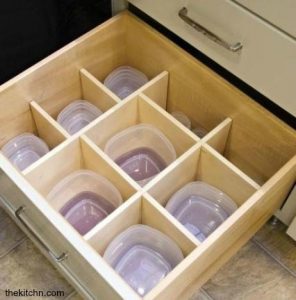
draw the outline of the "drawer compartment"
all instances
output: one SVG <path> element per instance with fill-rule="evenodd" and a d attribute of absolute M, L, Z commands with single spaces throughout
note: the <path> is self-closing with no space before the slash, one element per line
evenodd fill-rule
<path fill-rule="evenodd" d="M 185 257 L 144 299 L 187 299 L 194 290 L 202 286 L 268 219 L 282 203 L 292 187 L 296 177 L 296 132 L 290 128 L 196 60 L 129 13 L 123 13 L 91 31 L 30 69 L 0 87 L 0 139 L 3 143 L 9 139 L 26 131 L 34 132 L 51 144 L 51 151 L 24 171 L 19 173 L 0 152 L 0 197 L 13 217 L 19 222 L 16 212 L 22 207 L 26 208 L 22 216 L 42 242 L 56 254 L 67 253 L 66 260 L 53 262 L 86 299 L 141 299 L 103 259 L 104 251 L 115 236 L 134 224 L 146 224 L 166 234 L 178 244 Z M 123 203 L 101 222 L 82 237 L 58 212 L 61 205 L 47 200 L 48 193 L 57 183 L 71 173 L 81 169 L 88 169 L 104 176 L 117 187 L 123 198 Z M 120 168 L 104 151 L 107 140 L 123 130 L 140 123 L 148 123 L 159 129 L 171 142 L 176 151 L 176 159 L 142 188 Z M 185 184 L 197 180 L 204 181 L 227 193 L 237 204 L 238 209 L 202 243 L 187 231 L 165 208 L 168 199 Z M 72 101 L 82 97 L 102 110 L 103 114 L 71 137 L 55 120 L 59 112 Z M 129 65 L 145 73 L 150 81 L 122 100 L 103 85 L 104 78 L 115 68 L 121 65 Z M 174 118 L 171 113 L 179 110 L 189 117 L 194 127 L 199 125 L 207 130 L 207 134 L 200 138 Z"/>

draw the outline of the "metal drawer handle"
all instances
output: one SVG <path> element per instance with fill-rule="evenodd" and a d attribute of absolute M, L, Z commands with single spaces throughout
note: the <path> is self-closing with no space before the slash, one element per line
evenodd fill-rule
<path fill-rule="evenodd" d="M 57 256 L 49 249 L 49 247 L 44 244 L 44 243 L 37 235 L 33 230 L 25 221 L 22 217 L 21 215 L 23 214 L 26 208 L 24 207 L 26 206 L 20 206 L 15 212 L 15 216 L 28 231 L 31 235 L 32 234 L 40 246 L 58 263 L 62 262 L 63 261 L 67 258 L 67 253 L 63 252 L 61 255 Z"/>
<path fill-rule="evenodd" d="M 198 23 L 192 19 L 187 15 L 188 11 L 186 7 L 183 7 L 179 12 L 178 14 L 181 19 L 192 27 L 206 36 L 211 40 L 215 42 L 225 48 L 233 52 L 237 52 L 242 49 L 243 45 L 239 42 L 235 43 L 236 44 L 231 44 L 227 42 Z"/>

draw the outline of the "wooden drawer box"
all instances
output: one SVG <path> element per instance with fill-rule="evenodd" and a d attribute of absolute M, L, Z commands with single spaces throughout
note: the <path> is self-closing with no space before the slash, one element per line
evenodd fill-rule
<path fill-rule="evenodd" d="M 192 292 L 208 280 L 266 221 L 286 198 L 296 178 L 296 132 L 242 93 L 144 23 L 127 12 L 117 16 L 83 36 L 0 87 L 0 147 L 16 135 L 29 131 L 37 134 L 49 144 L 52 150 L 38 161 L 22 172 L 18 171 L 0 154 L 0 190 L 1 200 L 9 213 L 78 290 L 86 299 L 141 299 L 138 295 L 128 286 L 102 258 L 104 251 L 111 240 L 129 226 L 139 223 L 150 225 L 171 237 L 181 248 L 186 258 L 143 299 L 187 299 Z M 47 193 L 60 180 L 70 173 L 81 168 L 87 168 L 103 175 L 116 185 L 124 198 L 124 203 L 103 221 L 84 236 L 80 236 L 57 211 L 55 205 L 46 200 Z M 177 159 L 143 188 L 139 186 L 116 165 L 103 151 L 106 141 L 116 133 L 136 123 L 150 123 L 159 128 L 171 141 L 177 151 Z M 187 182 L 198 179 L 212 184 L 231 196 L 239 206 L 238 210 L 201 244 L 189 233 L 165 210 L 164 206 L 171 195 Z M 73 100 L 83 97 L 106 112 L 74 136 L 69 136 L 55 121 L 58 112 Z M 102 81 L 109 72 L 120 65 L 131 65 L 146 73 L 151 80 L 144 86 L 122 101 L 103 85 Z M 200 124 L 209 131 L 201 140 L 168 113 L 177 110 L 183 111 L 189 116 L 193 124 Z"/>

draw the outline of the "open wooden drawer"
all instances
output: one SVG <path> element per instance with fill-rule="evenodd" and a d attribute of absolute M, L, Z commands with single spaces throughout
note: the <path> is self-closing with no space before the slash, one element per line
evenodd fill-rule
<path fill-rule="evenodd" d="M 193 291 L 200 287 L 262 226 L 285 199 L 296 179 L 296 133 L 285 124 L 144 23 L 128 13 L 123 13 L 98 27 L 0 87 L 0 147 L 16 135 L 29 131 L 37 134 L 49 144 L 52 150 L 38 161 L 22 172 L 18 171 L 0 154 L 0 190 L 1 200 L 9 213 L 85 298 L 94 299 L 141 299 L 138 295 L 128 286 L 102 258 L 105 249 L 115 236 L 131 225 L 141 223 L 154 227 L 171 237 L 181 248 L 186 258 L 144 298 L 146 299 L 187 299 Z M 70 173 L 81 168 L 90 169 L 108 178 L 120 191 L 124 200 L 122 205 L 84 236 L 80 236 L 57 211 L 55 205 L 46 200 L 46 195 L 56 183 Z M 177 151 L 177 159 L 143 188 L 139 186 L 116 165 L 103 151 L 106 141 L 119 131 L 138 123 L 149 123 L 155 125 L 169 138 Z M 239 207 L 219 228 L 201 244 L 177 222 L 164 208 L 170 196 L 186 183 L 194 180 L 202 180 L 217 187 L 231 196 Z M 83 97 L 106 112 L 74 136 L 70 136 L 54 121 L 60 110 L 73 100 Z M 143 71 L 151 80 L 144 86 L 122 101 L 101 83 L 111 70 L 121 65 L 130 65 Z M 189 116 L 193 124 L 200 124 L 209 131 L 201 140 L 168 113 L 177 110 L 182 111 Z"/>

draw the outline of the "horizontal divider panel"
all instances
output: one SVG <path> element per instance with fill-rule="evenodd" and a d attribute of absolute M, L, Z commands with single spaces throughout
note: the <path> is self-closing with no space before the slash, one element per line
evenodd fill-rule
<path fill-rule="evenodd" d="M 121 101 L 121 99 L 113 93 L 102 83 L 94 76 L 85 69 L 80 69 L 80 76 L 82 91 L 82 98 L 87 100 L 96 106 L 102 111 L 104 112 L 106 111 Z"/>
<path fill-rule="evenodd" d="M 210 236 L 166 277 L 162 281 L 156 288 L 146 295 L 145 300 L 179 299 L 179 294 L 192 284 L 201 281 L 194 287 L 200 288 L 202 284 L 208 280 L 212 274 L 211 268 L 214 271 L 229 259 L 232 254 L 231 247 L 237 250 L 271 217 L 274 212 L 281 204 L 283 198 L 286 197 L 295 180 L 296 172 L 296 158 L 293 158 L 255 193 Z M 207 274 L 207 278 L 204 278 L 205 274 Z M 229 249 L 229 255 L 226 254 Z"/>
<path fill-rule="evenodd" d="M 105 118 L 103 118 L 86 133 L 89 138 L 103 150 L 108 140 L 116 134 L 132 126 L 142 123 L 147 123 L 152 125 L 161 130 L 166 137 L 170 140 L 179 156 L 186 152 L 191 147 L 199 140 L 195 136 L 183 129 L 183 127 L 172 120 L 165 111 L 152 101 L 150 100 L 147 101 L 146 96 L 140 96 L 122 102 L 122 105 L 118 106 Z"/>
<path fill-rule="evenodd" d="M 158 230 L 171 238 L 180 248 L 185 256 L 189 255 L 196 248 L 198 244 L 195 243 L 175 225 L 175 223 L 170 221 L 163 213 L 163 211 L 158 209 L 157 205 L 154 205 L 155 200 L 150 197 L 149 199 L 139 193 L 139 197 L 136 199 L 136 195 L 128 200 L 121 208 L 116 211 L 108 219 L 97 225 L 97 227 L 85 237 L 91 246 L 103 256 L 105 251 L 114 238 L 128 228 L 134 225 L 141 224 L 146 225 Z"/>
<path fill-rule="evenodd" d="M 253 182 L 249 182 L 248 178 L 241 172 L 237 168 L 233 168 L 226 160 L 220 159 L 220 157 L 213 152 L 209 150 L 206 146 L 202 146 L 195 149 L 176 165 L 162 178 L 150 188 L 146 191 L 152 196 L 162 205 L 165 206 L 170 198 L 180 189 L 187 184 L 194 181 L 202 181 L 212 185 L 228 195 L 238 206 L 242 205 L 259 187 L 253 185 Z"/>
<path fill-rule="evenodd" d="M 37 129 L 39 137 L 46 141 L 50 148 L 54 148 L 54 147 L 62 142 L 66 139 L 70 137 L 70 136 L 64 128 L 58 123 L 46 112 L 43 109 L 39 104 L 34 101 L 33 100 L 30 104 L 32 113 Z"/>
<path fill-rule="evenodd" d="M 167 102 L 168 85 L 169 77 L 169 73 L 166 71 L 164 71 L 154 78 L 144 86 L 142 88 L 140 92 L 146 95 L 161 107 L 166 110 Z"/>
<path fill-rule="evenodd" d="M 52 188 L 67 176 L 76 171 L 83 169 L 91 170 L 109 180 L 119 191 L 124 201 L 133 195 L 137 191 L 111 166 L 84 140 L 77 138 L 71 140 L 60 148 L 51 156 L 41 164 L 30 172 L 25 175 L 26 179 L 30 182 L 32 186 L 46 198 Z M 66 202 L 60 203 L 52 202 L 51 204 L 56 210 L 60 210 Z"/>
<path fill-rule="evenodd" d="M 206 143 L 223 155 L 225 149 L 229 134 L 230 128 L 231 130 L 232 119 L 230 118 L 226 118 L 226 119 L 210 132 L 203 138 L 203 143 Z"/>

